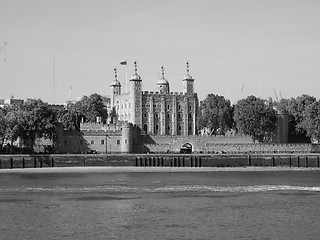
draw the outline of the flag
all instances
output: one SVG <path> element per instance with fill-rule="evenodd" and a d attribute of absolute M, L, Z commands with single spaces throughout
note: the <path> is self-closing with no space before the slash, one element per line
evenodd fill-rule
<path fill-rule="evenodd" d="M 119 63 L 121 64 L 119 65 L 127 65 L 127 61 L 123 61 Z"/>

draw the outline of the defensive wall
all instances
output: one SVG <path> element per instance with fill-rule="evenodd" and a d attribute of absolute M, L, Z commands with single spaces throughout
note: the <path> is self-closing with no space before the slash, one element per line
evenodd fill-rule
<path fill-rule="evenodd" d="M 318 145 L 306 144 L 269 144 L 253 143 L 252 138 L 248 136 L 234 135 L 236 136 L 223 136 L 219 135 L 215 136 L 156 136 L 146 135 L 140 137 L 139 142 L 134 148 L 134 152 L 139 153 L 179 153 L 182 146 L 187 143 L 192 145 L 192 152 L 197 154 L 204 153 L 212 154 L 213 153 L 231 153 L 229 154 L 238 153 L 302 153 L 319 152 L 319 148 Z"/>
<path fill-rule="evenodd" d="M 115 166 L 119 167 L 123 166 L 148 167 L 247 167 L 251 166 L 262 167 L 284 167 L 319 168 L 320 162 L 320 154 L 56 154 L 52 155 L 0 155 L 0 169 L 27 168 L 70 167 L 81 166 Z"/>

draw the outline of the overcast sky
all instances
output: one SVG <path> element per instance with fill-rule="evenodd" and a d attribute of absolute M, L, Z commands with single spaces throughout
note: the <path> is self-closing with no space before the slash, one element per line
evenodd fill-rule
<path fill-rule="evenodd" d="M 143 78 L 143 90 L 155 91 L 161 65 L 165 66 L 165 78 L 170 82 L 170 90 L 174 92 L 182 92 L 182 79 L 186 73 L 186 60 L 190 61 L 190 74 L 195 80 L 195 89 L 201 101 L 210 93 L 222 95 L 234 102 L 251 94 L 263 98 L 281 96 L 287 98 L 308 94 L 320 99 L 320 0 L 160 0 L 156 1 L 144 0 L 1 0 L 0 11 L 0 46 L 7 42 L 6 53 L 6 62 L 4 62 L 4 49 L 0 54 L 0 98 L 8 98 L 13 95 L 19 99 L 40 98 L 48 102 L 62 103 L 67 99 L 75 99 L 93 93 L 104 95 L 110 95 L 110 84 L 114 78 L 113 68 L 118 67 L 118 79 L 125 85 L 125 67 L 119 65 L 120 61 L 128 60 L 128 78 L 133 74 L 133 61 L 138 60 L 138 73 Z"/>

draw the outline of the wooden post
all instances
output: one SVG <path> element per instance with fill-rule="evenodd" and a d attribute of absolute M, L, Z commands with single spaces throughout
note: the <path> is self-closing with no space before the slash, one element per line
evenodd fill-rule
<path fill-rule="evenodd" d="M 292 165 L 292 159 L 290 154 L 289 159 L 289 167 L 293 166 Z"/>
<path fill-rule="evenodd" d="M 11 156 L 10 161 L 10 167 L 12 170 L 13 166 L 13 158 Z"/>
<path fill-rule="evenodd" d="M 299 169 L 300 165 L 300 157 L 298 155 L 297 160 L 297 166 Z"/>
<path fill-rule="evenodd" d="M 305 161 L 305 167 L 308 168 L 308 158 L 306 154 Z"/>
<path fill-rule="evenodd" d="M 274 168 L 275 164 L 275 159 L 273 154 L 272 159 L 272 165 Z"/>
<path fill-rule="evenodd" d="M 22 168 L 25 168 L 25 158 L 23 156 L 22 161 Z"/>
<path fill-rule="evenodd" d="M 51 161 L 51 167 L 54 167 L 54 158 L 52 156 Z"/>
<path fill-rule="evenodd" d="M 34 168 L 38 167 L 37 166 L 36 158 L 34 156 Z"/>
<path fill-rule="evenodd" d="M 251 166 L 251 157 L 248 153 L 247 159 L 248 157 L 248 166 Z"/>

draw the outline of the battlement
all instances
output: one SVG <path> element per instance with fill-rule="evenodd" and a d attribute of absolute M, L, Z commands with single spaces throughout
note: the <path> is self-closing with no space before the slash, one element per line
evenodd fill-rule
<path fill-rule="evenodd" d="M 113 124 L 92 123 L 81 123 L 80 126 L 80 130 L 83 131 L 118 131 L 122 130 L 122 127 L 134 127 L 134 125 L 133 124 L 126 121 L 118 121 L 117 123 Z"/>
<path fill-rule="evenodd" d="M 169 96 L 167 95 L 172 96 L 184 96 L 189 97 L 191 95 L 196 97 L 197 95 L 196 93 L 192 94 L 185 93 L 181 92 L 173 92 L 165 93 L 150 91 L 142 91 L 142 95 L 147 96 Z"/>

